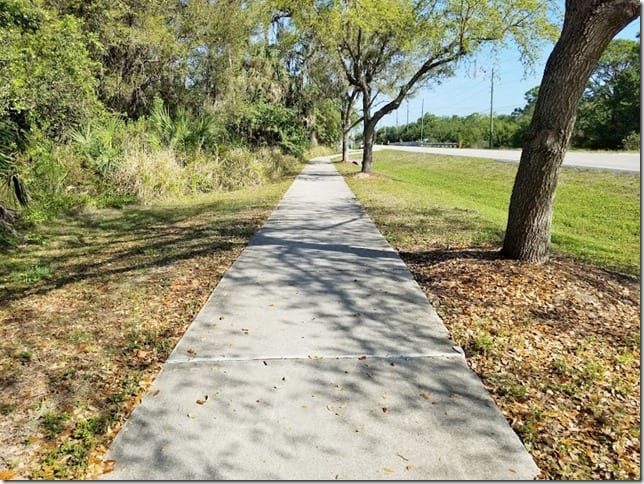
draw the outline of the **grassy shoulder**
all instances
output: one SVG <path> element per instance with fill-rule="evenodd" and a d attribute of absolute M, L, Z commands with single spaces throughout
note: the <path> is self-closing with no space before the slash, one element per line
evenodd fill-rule
<path fill-rule="evenodd" d="M 121 210 L 93 210 L 42 225 L 19 246 L 3 253 L 0 259 L 0 478 L 72 479 L 90 477 L 98 471 L 102 453 L 159 370 L 161 365 L 220 279 L 276 205 L 292 181 L 293 173 L 274 182 L 230 192 L 218 192 L 150 206 L 128 206 Z"/>
<path fill-rule="evenodd" d="M 559 254 L 543 265 L 531 264 L 503 259 L 498 255 L 515 166 L 488 161 L 385 152 L 375 154 L 375 175 L 368 178 L 352 177 L 360 168 L 352 164 L 336 164 L 382 233 L 397 250 L 445 323 L 455 341 L 464 349 L 468 363 L 480 378 L 541 469 L 541 479 L 640 479 L 640 290 L 638 277 L 615 272 L 606 268 L 638 273 L 639 259 L 639 177 L 581 170 L 563 170 L 555 217 L 555 249 Z"/>
<path fill-rule="evenodd" d="M 394 245 L 399 244 L 426 246 L 497 244 L 501 242 L 506 223 L 509 200 L 516 169 L 516 164 L 494 162 L 489 160 L 384 151 L 375 153 L 377 176 L 367 182 L 349 179 L 349 183 L 370 213 L 374 213 L 380 221 L 381 229 Z M 553 221 L 552 251 L 557 254 L 565 254 L 600 266 L 639 276 L 640 266 L 640 176 L 635 174 L 564 168 L 561 172 Z M 345 175 L 356 170 L 356 166 L 344 165 L 339 168 Z"/>

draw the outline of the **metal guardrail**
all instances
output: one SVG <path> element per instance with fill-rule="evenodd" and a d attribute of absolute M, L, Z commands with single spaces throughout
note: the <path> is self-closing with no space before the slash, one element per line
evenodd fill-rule
<path fill-rule="evenodd" d="M 420 143 L 422 142 L 394 142 L 388 144 L 392 145 L 401 146 L 409 146 L 428 147 L 451 148 L 458 148 L 458 143 L 454 142 L 429 142 L 431 143 L 426 142 Z"/>

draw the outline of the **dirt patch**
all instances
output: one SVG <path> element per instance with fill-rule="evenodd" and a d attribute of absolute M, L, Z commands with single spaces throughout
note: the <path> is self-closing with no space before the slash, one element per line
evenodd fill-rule
<path fill-rule="evenodd" d="M 370 173 L 366 173 L 360 172 L 353 175 L 352 174 L 352 178 L 366 180 L 372 181 L 375 180 L 383 180 L 387 178 L 382 175 L 374 172 Z"/>

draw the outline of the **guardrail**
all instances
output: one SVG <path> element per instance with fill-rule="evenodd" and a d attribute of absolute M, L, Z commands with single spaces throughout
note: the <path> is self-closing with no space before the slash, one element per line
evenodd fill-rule
<path fill-rule="evenodd" d="M 387 143 L 391 145 L 402 146 L 409 146 L 428 147 L 451 148 L 458 148 L 458 143 L 454 142 L 422 142 L 424 143 L 418 142 L 392 142 L 394 143 Z"/>

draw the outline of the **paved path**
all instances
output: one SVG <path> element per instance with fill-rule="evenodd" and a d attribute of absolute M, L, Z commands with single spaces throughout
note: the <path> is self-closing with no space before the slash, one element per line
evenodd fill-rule
<path fill-rule="evenodd" d="M 530 479 L 539 471 L 472 371 L 402 261 L 379 233 L 332 164 L 321 158 L 308 164 L 263 227 L 226 274 L 175 349 L 158 378 L 116 438 L 106 458 L 114 460 L 114 471 L 103 477 L 109 479 L 263 479 L 331 480 L 336 479 Z"/>
<path fill-rule="evenodd" d="M 623 171 L 640 173 L 641 158 L 639 153 L 582 152 L 568 151 L 564 159 L 563 166 L 591 168 L 618 171 Z M 384 145 L 377 145 L 376 149 L 390 149 L 402 151 L 417 152 L 479 158 L 486 158 L 508 162 L 519 162 L 522 150 L 499 150 L 477 149 L 439 148 L 408 146 Z"/>

